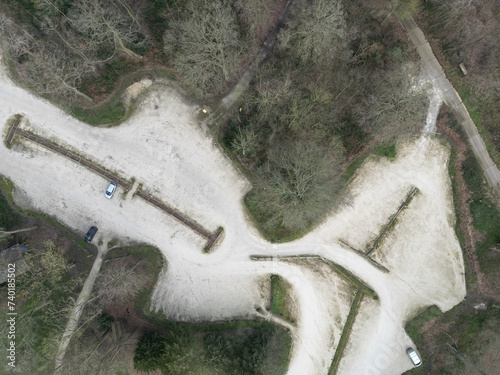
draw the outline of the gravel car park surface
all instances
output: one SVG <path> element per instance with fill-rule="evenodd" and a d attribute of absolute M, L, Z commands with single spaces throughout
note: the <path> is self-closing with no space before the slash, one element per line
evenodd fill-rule
<path fill-rule="evenodd" d="M 465 287 L 462 253 L 453 229 L 454 219 L 450 182 L 447 172 L 449 149 L 438 137 L 427 134 L 399 146 L 396 161 L 372 157 L 361 167 L 350 184 L 351 199 L 344 207 L 339 208 L 320 226 L 304 237 L 291 243 L 274 245 L 262 240 L 246 216 L 241 200 L 250 186 L 198 124 L 199 107 L 191 104 L 175 89 L 167 84 L 153 84 L 148 94 L 141 97 L 137 111 L 122 125 L 112 128 L 91 127 L 76 120 L 48 103 L 17 87 L 1 72 L 0 77 L 0 126 L 5 139 L 7 120 L 16 113 L 25 116 L 19 127 L 32 132 L 80 154 L 127 179 L 136 179 L 135 187 L 125 195 L 120 186 L 110 201 L 103 196 L 109 181 L 64 157 L 17 136 L 10 150 L 0 143 L 0 173 L 13 181 L 16 187 L 14 197 L 18 205 L 53 216 L 83 235 L 92 224 L 100 228 L 94 241 L 117 238 L 122 244 L 141 242 L 158 246 L 168 262 L 153 293 L 153 308 L 164 312 L 168 318 L 189 321 L 258 317 L 256 309 L 267 305 L 269 300 L 269 274 L 278 274 L 291 284 L 297 301 L 297 324 L 292 330 L 293 344 L 288 374 L 315 375 L 327 373 L 350 301 L 338 288 L 337 276 L 327 277 L 322 267 L 282 261 L 252 261 L 250 255 L 320 255 L 344 267 L 370 286 L 379 295 L 379 301 L 364 299 L 353 327 L 353 334 L 339 368 L 339 374 L 399 374 L 412 367 L 405 348 L 413 345 L 403 329 L 406 322 L 425 306 L 435 304 L 445 311 L 464 299 Z M 209 255 L 202 252 L 205 240 L 173 218 L 132 194 L 140 182 L 148 191 L 212 231 L 220 226 L 225 229 L 222 239 Z M 412 187 L 418 187 L 418 192 L 373 253 L 372 257 L 390 270 L 385 274 L 339 241 L 345 241 L 361 251 L 372 243 Z"/>

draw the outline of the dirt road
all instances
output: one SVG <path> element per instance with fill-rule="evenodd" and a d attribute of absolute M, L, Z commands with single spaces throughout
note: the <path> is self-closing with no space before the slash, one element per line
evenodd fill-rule
<path fill-rule="evenodd" d="M 445 104 L 449 106 L 462 126 L 466 134 L 471 147 L 483 171 L 488 182 L 492 188 L 496 196 L 498 202 L 500 203 L 500 171 L 491 158 L 486 148 L 486 146 L 459 95 L 446 77 L 445 73 L 433 52 L 423 33 L 412 18 L 407 18 L 400 21 L 417 50 L 421 58 L 424 70 L 426 74 L 430 79 L 432 84 L 442 98 Z"/>
<path fill-rule="evenodd" d="M 91 270 L 85 281 L 82 289 L 74 306 L 70 315 L 57 352 L 55 360 L 55 370 L 54 374 L 64 374 L 62 365 L 66 350 L 74 333 L 78 329 L 78 324 L 84 308 L 89 298 L 102 264 L 107 252 L 107 242 L 98 246 L 98 253 Z M 99 236 L 98 235 L 94 241 L 98 241 Z"/>
<path fill-rule="evenodd" d="M 449 180 L 447 173 L 448 148 L 437 139 L 427 135 L 400 146 L 397 160 L 369 159 L 351 182 L 352 202 L 333 213 L 321 226 L 300 240 L 288 244 L 274 245 L 263 240 L 249 222 L 241 201 L 250 186 L 200 128 L 197 117 L 197 108 L 186 103 L 176 91 L 167 85 L 153 85 L 133 115 L 121 126 L 114 128 L 95 128 L 81 123 L 44 101 L 17 87 L 0 71 L 0 125 L 5 138 L 7 119 L 20 112 L 25 117 L 19 128 L 32 132 L 80 154 L 127 179 L 134 178 L 157 197 L 209 228 L 225 227 L 222 242 L 209 254 L 202 253 L 204 239 L 153 206 L 119 188 L 111 201 L 103 195 L 109 181 L 72 161 L 28 141 L 16 138 L 11 150 L 0 144 L 0 173 L 13 181 L 16 187 L 14 198 L 20 206 L 53 216 L 82 235 L 92 225 L 97 225 L 104 242 L 116 237 L 123 244 L 134 242 L 148 243 L 158 247 L 169 263 L 160 277 L 153 295 L 153 307 L 173 319 L 196 321 L 257 317 L 257 308 L 269 305 L 269 275 L 278 274 L 291 284 L 296 297 L 297 325 L 292 331 L 294 342 L 288 374 L 312 375 L 327 374 L 349 305 L 350 297 L 335 274 L 327 275 L 321 265 L 314 266 L 278 261 L 251 261 L 250 255 L 279 255 L 317 254 L 340 264 L 373 288 L 381 300 L 362 304 L 362 312 L 354 323 L 355 341 L 347 346 L 346 357 L 350 361 L 341 361 L 339 374 L 400 374 L 413 366 L 404 350 L 412 344 L 403 329 L 405 322 L 421 309 L 434 303 L 445 311 L 462 300 L 465 292 L 462 254 L 453 230 L 454 219 Z M 358 248 L 363 248 L 375 238 L 413 186 L 419 189 L 418 197 L 401 217 L 391 233 L 375 252 L 380 250 L 379 261 L 391 271 L 384 273 L 340 243 L 341 239 Z M 366 332 L 358 327 L 365 327 L 368 319 L 370 324 Z"/>

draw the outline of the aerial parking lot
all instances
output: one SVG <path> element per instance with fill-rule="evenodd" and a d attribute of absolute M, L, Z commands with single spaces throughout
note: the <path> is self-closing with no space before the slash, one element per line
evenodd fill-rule
<path fill-rule="evenodd" d="M 331 214 L 325 222 L 302 238 L 289 243 L 275 245 L 263 240 L 247 216 L 242 201 L 251 184 L 236 170 L 199 123 L 199 107 L 188 103 L 177 90 L 165 83 L 153 85 L 135 113 L 119 127 L 95 128 L 75 120 L 53 106 L 17 87 L 3 75 L 0 91 L 0 120 L 5 140 L 9 118 L 21 113 L 20 129 L 49 140 L 132 182 L 131 190 L 117 189 L 112 200 L 103 196 L 110 181 L 70 159 L 16 135 L 9 150 L 2 141 L 0 148 L 0 174 L 13 181 L 15 202 L 21 207 L 42 212 L 54 217 L 83 236 L 90 226 L 95 225 L 99 230 L 93 241 L 118 240 L 121 244 L 144 243 L 158 246 L 168 263 L 155 288 L 152 307 L 172 319 L 183 321 L 212 321 L 239 318 L 250 319 L 264 316 L 269 297 L 268 279 L 271 274 L 279 275 L 291 286 L 295 323 L 275 322 L 287 326 L 294 337 L 288 374 L 326 374 L 332 364 L 356 291 L 328 262 L 342 267 L 375 293 L 361 298 L 338 369 L 338 374 L 399 374 L 414 366 L 405 350 L 414 346 L 404 331 L 404 324 L 428 305 L 436 305 L 445 312 L 465 297 L 464 269 L 461 250 L 453 229 L 455 222 L 450 183 L 447 171 L 449 148 L 437 135 L 425 134 L 398 145 L 397 159 L 370 158 L 361 166 L 349 183 L 349 199 Z M 205 239 L 175 218 L 134 195 L 139 188 L 186 215 L 209 231 L 223 227 L 223 234 L 209 254 L 203 252 Z M 365 255 L 397 211 L 412 187 L 418 190 L 381 238 L 372 253 Z"/>
<path fill-rule="evenodd" d="M 25 374 L 299 375 L 500 374 L 500 179 L 499 34 L 498 1 L 429 0 L 352 1 L 332 0 L 221 0 L 145 1 L 121 0 L 1 1 L 0 22 L 0 254 L 8 282 L 1 284 L 0 310 L 19 316 L 2 326 L 17 337 L 0 345 L 10 354 L 0 362 L 0 374 Z"/>

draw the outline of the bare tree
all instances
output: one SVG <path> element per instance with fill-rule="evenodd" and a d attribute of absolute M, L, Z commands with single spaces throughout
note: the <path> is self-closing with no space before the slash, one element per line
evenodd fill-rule
<path fill-rule="evenodd" d="M 403 19 L 415 15 L 418 11 L 420 0 L 390 0 L 389 3 L 390 10 L 388 14 L 382 22 L 382 25 L 394 15 L 398 17 Z"/>
<path fill-rule="evenodd" d="M 136 267 L 141 263 L 137 263 L 134 267 L 128 267 L 124 265 L 115 264 L 107 267 L 103 273 L 99 276 L 97 288 L 97 295 L 105 306 L 115 302 L 133 299 L 141 289 L 143 289 L 148 280 L 143 274 L 136 271 Z"/>
<path fill-rule="evenodd" d="M 68 14 L 72 26 L 85 37 L 84 42 L 90 48 L 94 50 L 111 47 L 111 51 L 121 50 L 134 57 L 139 58 L 143 57 L 131 50 L 128 46 L 136 44 L 139 39 L 139 24 L 136 15 L 132 14 L 131 6 L 124 0 L 117 1 L 87 0 L 76 0 Z M 126 10 L 127 15 L 121 10 L 119 4 Z"/>
<path fill-rule="evenodd" d="M 3 228 L 0 228 L 0 240 L 7 238 L 11 235 L 14 234 L 29 231 L 39 228 L 36 226 L 32 226 L 34 227 L 20 229 L 11 231 L 4 231 Z"/>
<path fill-rule="evenodd" d="M 402 66 L 397 66 L 392 70 L 377 75 L 373 82 L 374 89 L 361 104 L 357 106 L 357 112 L 362 128 L 379 141 L 390 141 L 397 137 L 402 137 L 419 131 L 423 125 L 425 120 L 426 109 L 428 105 L 428 100 L 424 92 L 416 87 L 416 81 L 417 71 L 416 67 Z"/>
<path fill-rule="evenodd" d="M 235 151 L 240 154 L 244 157 L 252 158 L 256 154 L 258 147 L 258 138 L 254 130 L 248 127 L 241 128 L 241 127 L 237 129 L 235 138 L 232 142 L 232 146 Z"/>
<path fill-rule="evenodd" d="M 103 335 L 96 334 L 95 328 L 91 326 L 90 329 L 71 344 L 62 367 L 62 373 L 66 374 L 85 375 L 89 374 L 102 375 L 113 375 L 125 370 L 128 365 L 124 360 L 135 346 L 138 339 L 138 334 L 136 330 L 130 331 L 127 327 L 114 330 Z M 95 326 L 95 320 L 91 323 Z M 113 324 L 118 326 L 118 322 Z"/>
<path fill-rule="evenodd" d="M 279 43 L 281 49 L 287 50 L 305 64 L 310 63 L 325 63 L 338 58 L 345 59 L 349 57 L 347 49 L 347 43 L 349 39 L 349 35 L 347 25 L 345 20 L 343 8 L 340 1 L 330 0 L 315 0 L 311 5 L 305 6 L 301 12 L 293 19 L 289 23 L 288 27 L 281 32 Z"/>
<path fill-rule="evenodd" d="M 22 299 L 28 296 L 37 297 L 38 301 L 43 301 L 49 298 L 53 292 L 49 285 L 56 285 L 62 278 L 65 272 L 69 270 L 70 266 L 67 262 L 60 248 L 55 245 L 52 241 L 46 241 L 41 250 L 28 254 L 24 257 L 29 267 L 29 271 L 23 274 L 18 277 L 19 284 L 22 286 L 18 297 Z"/>
<path fill-rule="evenodd" d="M 272 71 L 268 70 L 259 73 L 257 77 L 257 82 L 255 86 L 256 90 L 256 94 L 249 100 L 251 104 L 257 106 L 260 117 L 269 117 L 273 115 L 281 114 L 284 103 L 289 99 L 292 94 L 293 88 L 292 82 L 288 75 L 283 78 L 274 77 Z"/>
<path fill-rule="evenodd" d="M 29 61 L 21 65 L 21 73 L 28 79 L 35 91 L 41 94 L 49 94 L 56 96 L 69 98 L 74 97 L 79 97 L 92 102 L 91 98 L 77 89 L 81 84 L 84 78 L 95 72 L 95 66 L 73 58 L 64 51 L 57 48 L 44 48 L 31 55 Z"/>
<path fill-rule="evenodd" d="M 248 29 L 252 39 L 256 37 L 258 38 L 267 34 L 267 32 L 271 26 L 274 18 L 278 12 L 278 8 L 283 1 L 277 0 L 236 0 L 235 5 L 242 21 Z"/>
<path fill-rule="evenodd" d="M 167 54 L 173 57 L 174 64 L 188 84 L 204 93 L 217 91 L 233 76 L 239 65 L 240 54 L 244 48 L 244 43 L 239 32 L 235 14 L 229 1 L 215 1 L 191 0 L 187 4 L 180 16 L 172 21 L 169 28 L 164 35 L 164 49 Z"/>
<path fill-rule="evenodd" d="M 2 49 L 15 67 L 20 77 L 24 79 L 28 86 L 40 94 L 51 94 L 55 96 L 69 98 L 79 97 L 89 101 L 93 100 L 78 89 L 82 80 L 95 71 L 95 66 L 73 56 L 66 50 L 49 41 L 41 41 L 26 29 L 4 16 L 0 16 L 0 33 L 2 41 Z"/>
<path fill-rule="evenodd" d="M 283 226 L 294 231 L 303 231 L 323 218 L 338 200 L 341 173 L 340 166 L 342 158 L 342 150 L 338 148 L 330 148 L 311 141 L 284 141 L 277 143 L 269 150 L 267 163 L 258 172 L 267 183 L 255 188 L 251 200 L 270 218 L 266 224 L 268 226 Z"/>

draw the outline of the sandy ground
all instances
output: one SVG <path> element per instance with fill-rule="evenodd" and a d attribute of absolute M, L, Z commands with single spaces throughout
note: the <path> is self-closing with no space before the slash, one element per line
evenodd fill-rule
<path fill-rule="evenodd" d="M 295 346 L 292 351 L 292 360 L 289 374 L 327 373 L 340 338 L 351 305 L 355 295 L 356 289 L 352 284 L 332 270 L 328 264 L 319 259 L 312 259 L 308 260 L 283 260 L 277 263 L 275 272 L 280 274 L 283 263 L 298 265 L 305 276 L 299 278 L 297 274 L 288 276 L 288 280 L 293 277 L 295 291 L 300 290 L 305 279 L 311 284 L 312 290 L 307 296 L 308 301 L 304 301 L 305 295 L 301 293 L 302 298 L 298 312 L 300 317 L 306 315 L 310 317 L 308 320 L 300 319 L 297 328 L 294 332 L 294 342 L 301 341 L 303 345 Z M 311 364 L 311 368 L 303 367 L 307 363 Z"/>
<path fill-rule="evenodd" d="M 324 224 L 300 240 L 279 246 L 270 244 L 260 238 L 245 216 L 241 201 L 250 186 L 199 127 L 197 117 L 199 108 L 186 103 L 182 96 L 168 85 L 152 85 L 149 94 L 142 97 L 139 109 L 121 126 L 114 128 L 94 128 L 81 123 L 51 105 L 16 87 L 3 74 L 0 78 L 0 124 L 3 133 L 7 118 L 20 112 L 27 119 L 20 126 L 74 150 L 127 178 L 134 178 L 161 199 L 191 216 L 209 230 L 224 226 L 224 238 L 212 254 L 202 254 L 203 239 L 181 224 L 138 198 L 123 195 L 120 187 L 111 201 L 103 197 L 108 181 L 64 158 L 24 140 L 10 150 L 0 143 L 0 173 L 13 181 L 16 187 L 15 198 L 18 205 L 50 214 L 83 235 L 92 224 L 100 228 L 95 240 L 118 238 L 122 243 L 141 242 L 155 245 L 162 251 L 168 263 L 158 282 L 153 297 L 153 307 L 170 317 L 182 320 L 212 320 L 256 316 L 256 309 L 269 302 L 269 274 L 278 273 L 291 284 L 298 302 L 297 326 L 292 332 L 294 341 L 289 374 L 311 375 L 326 374 L 349 306 L 349 299 L 342 292 L 335 275 L 326 278 L 319 265 L 317 271 L 299 264 L 273 261 L 250 261 L 251 254 L 278 255 L 317 254 L 344 266 L 372 287 L 380 297 L 380 305 L 363 304 L 363 312 L 356 320 L 354 329 L 363 332 L 356 325 L 369 325 L 370 329 L 357 335 L 352 342 L 362 339 L 363 345 L 351 345 L 346 354 L 356 370 L 341 370 L 341 374 L 399 374 L 412 367 L 404 349 L 412 343 L 403 331 L 404 323 L 421 308 L 435 303 L 444 311 L 462 300 L 465 293 L 462 256 L 454 232 L 449 180 L 446 171 L 448 149 L 435 138 L 427 136 L 400 146 L 398 158 L 392 162 L 382 159 L 369 161 L 360 169 L 351 185 L 352 201 L 332 215 Z M 338 242 L 340 238 L 359 248 L 365 248 L 373 240 L 413 185 L 421 191 L 375 255 L 392 271 L 386 275 Z M 376 361 L 385 361 L 386 366 L 372 367 Z M 393 355 L 387 356 L 387 346 L 392 348 Z"/>

